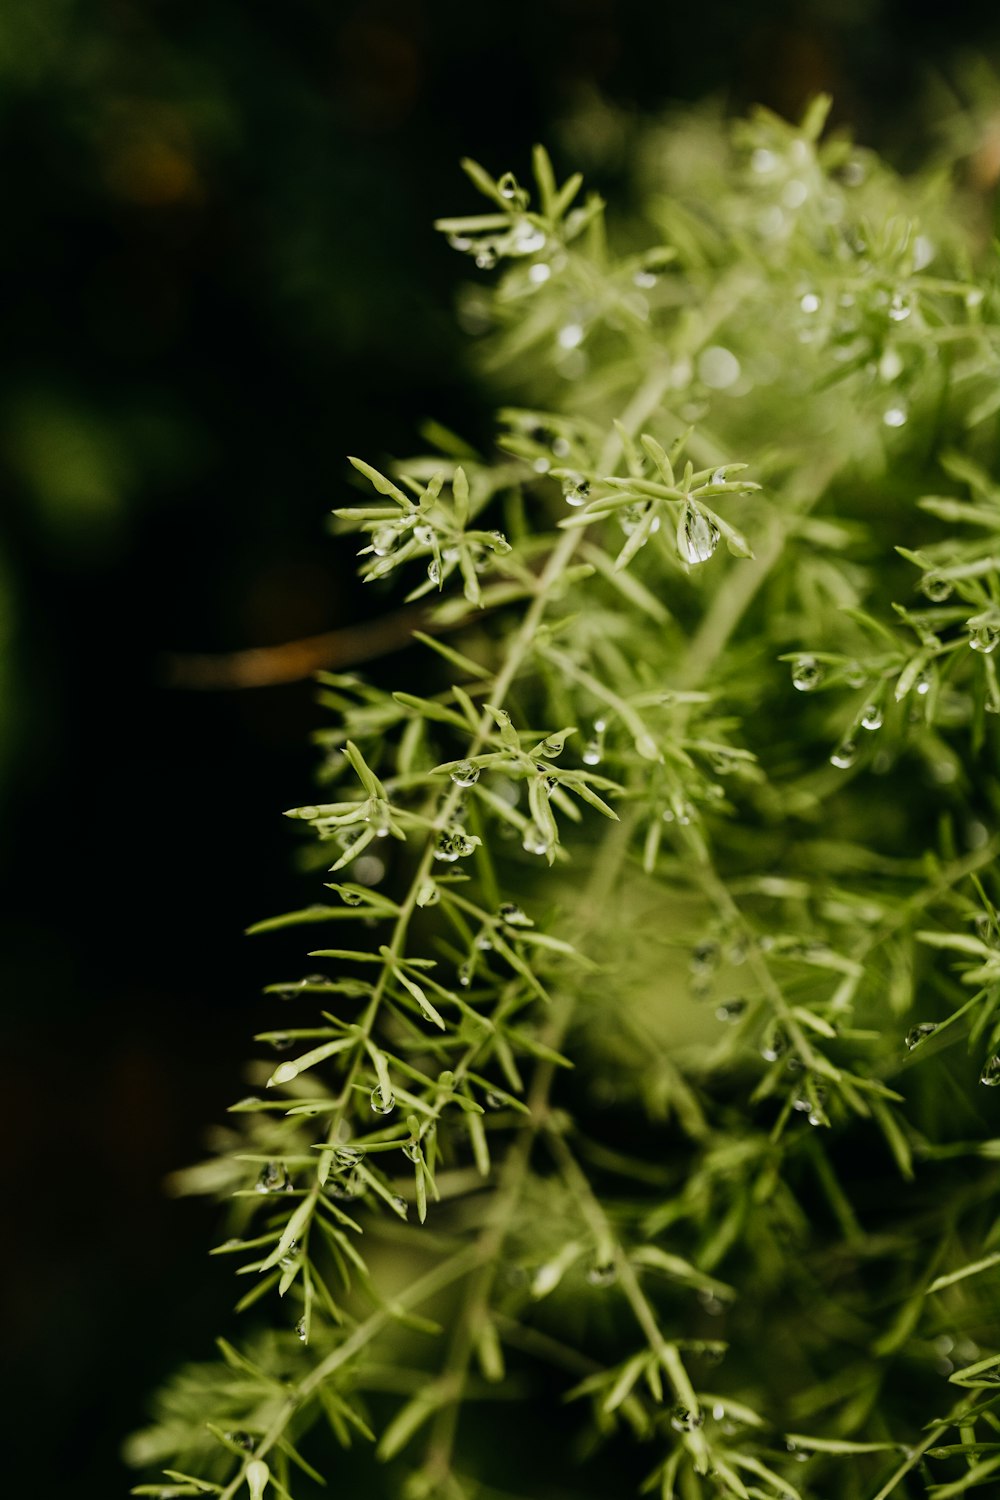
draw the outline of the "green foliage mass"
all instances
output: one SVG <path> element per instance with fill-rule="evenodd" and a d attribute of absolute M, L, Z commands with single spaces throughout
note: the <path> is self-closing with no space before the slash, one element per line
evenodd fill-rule
<path fill-rule="evenodd" d="M 251 1332 L 171 1382 L 129 1457 L 167 1473 L 136 1493 L 304 1496 L 389 1463 L 389 1492 L 414 1500 L 609 1494 L 601 1450 L 612 1456 L 617 1495 L 865 1500 L 990 1488 L 1000 1473 L 1000 1219 L 1000 947 L 996 768 L 1000 623 L 1000 303 L 995 248 L 948 162 L 905 181 L 842 135 L 823 136 L 823 100 L 795 127 L 761 111 L 724 132 L 701 121 L 648 130 L 636 162 L 643 209 L 620 233 L 576 176 L 560 186 L 539 149 L 531 189 L 466 163 L 486 209 L 438 225 L 480 274 L 461 310 L 508 401 L 488 455 L 435 428 L 436 454 L 379 469 L 354 459 L 357 499 L 336 513 L 360 537 L 366 579 L 398 578 L 423 605 L 414 646 L 427 696 L 325 674 L 322 792 L 295 810 L 329 871 L 326 901 L 258 925 L 302 926 L 311 949 L 307 977 L 270 986 L 282 1022 L 260 1037 L 282 1060 L 258 1063 L 213 1157 L 177 1185 L 231 1199 L 232 1236 L 218 1247 L 242 1272 Z"/>

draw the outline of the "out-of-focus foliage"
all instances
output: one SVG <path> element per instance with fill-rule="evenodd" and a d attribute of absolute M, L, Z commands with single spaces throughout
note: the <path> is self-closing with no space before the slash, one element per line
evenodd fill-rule
<path fill-rule="evenodd" d="M 531 188 L 467 162 L 484 209 L 438 225 L 482 279 L 463 294 L 461 317 L 519 402 L 500 412 L 496 452 L 484 453 L 438 429 L 438 451 L 385 472 L 356 458 L 357 500 L 336 510 L 342 526 L 361 531 L 364 577 L 400 576 L 431 607 L 419 638 L 437 679 L 391 693 L 350 674 L 324 674 L 323 790 L 288 815 L 311 830 L 332 896 L 255 929 L 306 928 L 311 970 L 269 987 L 290 1018 L 257 1037 L 279 1059 L 258 1063 L 213 1157 L 175 1185 L 232 1199 L 232 1236 L 219 1246 L 247 1279 L 240 1307 L 262 1331 L 176 1378 L 128 1452 L 136 1464 L 168 1466 L 136 1493 L 303 1496 L 338 1480 L 337 1444 L 371 1443 L 407 1498 L 553 1494 L 571 1471 L 574 1495 L 608 1492 L 578 1461 L 608 1445 L 618 1478 L 661 1496 L 867 1500 L 911 1492 L 958 1496 L 999 1472 L 995 1085 L 1000 1084 L 996 648 L 1000 640 L 1000 498 L 996 478 L 1000 332 L 997 259 L 980 207 L 941 162 L 905 180 L 825 123 L 822 98 L 793 126 L 762 110 L 724 130 L 703 117 L 649 131 L 637 156 L 643 212 L 623 231 L 577 176 L 561 184 L 538 149 Z M 577 1414 L 551 1434 L 554 1392 Z M 514 1401 L 523 1444 L 504 1452 Z"/>

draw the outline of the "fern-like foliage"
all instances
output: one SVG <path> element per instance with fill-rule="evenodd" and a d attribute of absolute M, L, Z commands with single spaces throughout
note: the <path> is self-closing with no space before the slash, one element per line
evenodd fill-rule
<path fill-rule="evenodd" d="M 622 231 L 537 149 L 532 189 L 465 163 L 486 211 L 438 225 L 481 278 L 462 303 L 485 365 L 511 395 L 489 455 L 439 431 L 439 452 L 382 470 L 355 458 L 356 499 L 336 510 L 341 530 L 359 532 L 366 579 L 399 579 L 427 611 L 411 651 L 422 695 L 323 673 L 322 790 L 288 814 L 309 830 L 328 873 L 323 901 L 256 927 L 301 926 L 310 946 L 307 976 L 272 985 L 276 1023 L 215 1156 L 177 1184 L 231 1199 L 232 1236 L 217 1248 L 239 1266 L 251 1332 L 169 1384 L 129 1457 L 166 1473 L 136 1494 L 304 1497 L 322 1480 L 340 1494 L 340 1446 L 371 1444 L 406 1499 L 569 1495 L 548 1470 L 508 1452 L 515 1422 L 537 1443 L 562 1398 L 571 1403 L 554 1427 L 574 1496 L 608 1491 L 576 1464 L 607 1444 L 625 1485 L 660 1496 L 865 1500 L 963 1493 L 1000 1476 L 1000 1123 L 1000 948 L 996 769 L 1000 619 L 1000 329 L 996 254 L 945 168 L 904 181 L 844 136 L 823 137 L 824 100 L 793 126 L 761 110 L 732 128 L 649 128 L 635 159 L 641 213 Z"/>

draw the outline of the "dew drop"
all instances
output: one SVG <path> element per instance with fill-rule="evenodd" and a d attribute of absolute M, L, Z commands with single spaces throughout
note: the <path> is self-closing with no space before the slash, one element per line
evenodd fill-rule
<path fill-rule="evenodd" d="M 691 952 L 689 967 L 693 973 L 712 973 L 718 965 L 720 956 L 719 944 L 712 940 L 704 940 L 696 945 Z"/>
<path fill-rule="evenodd" d="M 678 524 L 677 539 L 678 550 L 683 560 L 691 566 L 707 562 L 716 550 L 720 537 L 719 529 L 712 520 L 689 501 L 685 505 Z"/>
<path fill-rule="evenodd" d="M 584 340 L 584 327 L 578 323 L 570 323 L 563 326 L 559 331 L 557 338 L 560 347 L 567 350 L 576 349 Z"/>
<path fill-rule="evenodd" d="M 860 721 L 862 728 L 870 732 L 878 731 L 883 725 L 883 714 L 879 705 L 873 703 L 866 706 L 862 713 Z"/>
<path fill-rule="evenodd" d="M 475 840 L 459 827 L 440 831 L 432 856 L 439 861 L 450 863 L 471 854 L 476 846 Z"/>
<path fill-rule="evenodd" d="M 586 1279 L 590 1285 L 598 1287 L 605 1287 L 614 1283 L 617 1278 L 617 1273 L 615 1265 L 611 1262 L 592 1265 L 586 1273 Z"/>
<path fill-rule="evenodd" d="M 799 305 L 802 312 L 809 314 L 814 314 L 820 309 L 820 299 L 818 295 L 812 292 L 808 292 L 801 297 Z"/>
<path fill-rule="evenodd" d="M 995 1054 L 985 1063 L 979 1080 L 982 1085 L 989 1087 L 995 1087 L 1000 1086 L 1000 1055 Z"/>
<path fill-rule="evenodd" d="M 533 284 L 538 285 L 542 284 L 550 278 L 551 274 L 551 267 L 542 261 L 531 266 L 528 275 L 529 279 Z"/>
<path fill-rule="evenodd" d="M 617 513 L 617 521 L 624 535 L 630 536 L 637 528 L 643 519 L 646 509 L 642 503 L 634 503 L 621 508 Z"/>
<path fill-rule="evenodd" d="M 372 550 L 376 556 L 383 557 L 391 553 L 395 540 L 395 533 L 390 527 L 383 527 L 378 529 L 372 534 L 371 543 Z"/>
<path fill-rule="evenodd" d="M 328 1196 L 334 1200 L 343 1201 L 349 1201 L 361 1197 L 364 1191 L 363 1184 L 356 1176 L 352 1175 L 344 1178 L 335 1179 L 328 1184 L 326 1190 Z"/>
<path fill-rule="evenodd" d="M 843 740 L 831 754 L 829 758 L 831 764 L 838 769 L 847 769 L 853 766 L 857 758 L 858 746 L 854 740 Z"/>
<path fill-rule="evenodd" d="M 717 1008 L 715 1014 L 717 1019 L 724 1022 L 735 1023 L 745 1014 L 747 1007 L 747 1000 L 739 998 L 724 1001 Z"/>
<path fill-rule="evenodd" d="M 906 424 L 907 418 L 907 413 L 905 408 L 899 405 L 893 405 L 884 411 L 882 420 L 884 425 L 891 428 L 899 428 Z"/>
<path fill-rule="evenodd" d="M 539 826 L 532 822 L 527 825 L 523 835 L 522 846 L 525 851 L 534 855 L 547 855 L 549 848 L 548 841 Z"/>
<path fill-rule="evenodd" d="M 376 1086 L 371 1092 L 371 1109 L 376 1113 L 383 1115 L 390 1113 L 395 1107 L 395 1098 L 391 1091 L 383 1092 L 382 1086 Z"/>
<path fill-rule="evenodd" d="M 543 249 L 547 243 L 545 233 L 536 225 L 526 219 L 520 222 L 513 231 L 509 244 L 509 250 L 518 255 L 531 255 Z"/>
<path fill-rule="evenodd" d="M 363 1159 L 365 1154 L 362 1148 L 346 1145 L 335 1147 L 335 1156 L 340 1165 L 352 1167 L 358 1165 Z"/>
<path fill-rule="evenodd" d="M 298 1340 L 304 1344 L 308 1341 L 308 1337 L 306 1321 L 305 1317 L 301 1317 L 296 1325 L 295 1330 Z"/>
<path fill-rule="evenodd" d="M 496 1091 L 491 1090 L 486 1093 L 484 1100 L 487 1107 L 494 1110 L 504 1108 L 508 1101 L 503 1095 Z"/>
<path fill-rule="evenodd" d="M 415 1140 L 411 1140 L 402 1146 L 402 1150 L 405 1157 L 413 1163 L 419 1162 L 421 1158 L 421 1150 L 419 1142 Z"/>
<path fill-rule="evenodd" d="M 923 670 L 918 675 L 913 684 L 914 691 L 921 696 L 926 696 L 930 691 L 932 683 L 931 675 L 927 670 Z"/>
<path fill-rule="evenodd" d="M 521 907 L 514 903 L 503 903 L 499 908 L 498 914 L 502 922 L 509 926 L 520 927 L 527 927 L 533 925 L 531 920 L 526 914 Z"/>
<path fill-rule="evenodd" d="M 457 976 L 459 985 L 464 988 L 468 988 L 471 984 L 472 972 L 472 966 L 468 961 L 459 966 L 457 970 Z"/>
<path fill-rule="evenodd" d="M 513 200 L 518 196 L 519 188 L 516 178 L 512 172 L 506 172 L 500 178 L 497 185 L 501 196 L 507 200 Z"/>
<path fill-rule="evenodd" d="M 817 1085 L 815 1089 L 815 1101 L 804 1094 L 794 1097 L 792 1106 L 795 1111 L 808 1114 L 814 1113 L 815 1106 L 821 1106 L 825 1102 L 826 1092 L 822 1087 Z"/>
<path fill-rule="evenodd" d="M 765 1061 L 774 1062 L 784 1055 L 788 1048 L 788 1039 L 781 1028 L 774 1028 L 765 1038 L 761 1046 L 761 1055 Z"/>
<path fill-rule="evenodd" d="M 700 1410 L 693 1411 L 679 1402 L 671 1412 L 670 1421 L 671 1427 L 678 1432 L 689 1432 L 703 1426 L 704 1417 Z"/>
<path fill-rule="evenodd" d="M 576 474 L 566 477 L 563 481 L 563 494 L 568 505 L 579 508 L 587 502 L 590 492 L 590 482 L 583 476 Z"/>
<path fill-rule="evenodd" d="M 475 784 L 479 778 L 481 770 L 470 761 L 466 760 L 456 764 L 450 771 L 450 779 L 459 787 L 466 788 Z"/>
<path fill-rule="evenodd" d="M 794 688 L 801 692 L 809 692 L 817 688 L 823 680 L 824 670 L 814 657 L 807 655 L 803 655 L 796 658 L 792 664 L 792 683 Z"/>
<path fill-rule="evenodd" d="M 495 250 L 490 246 L 485 244 L 480 246 L 475 256 L 475 264 L 479 269 L 488 270 L 494 268 L 497 262 L 497 256 Z"/>
<path fill-rule="evenodd" d="M 975 628 L 970 635 L 969 642 L 970 648 L 985 655 L 992 654 L 1000 640 L 1000 627 L 994 624 L 984 623 Z"/>
<path fill-rule="evenodd" d="M 920 587 L 925 596 L 934 603 L 941 603 L 948 599 L 954 590 L 951 581 L 933 573 L 925 573 L 920 581 Z"/>
<path fill-rule="evenodd" d="M 285 1034 L 276 1034 L 271 1039 L 271 1045 L 274 1050 L 279 1052 L 289 1050 L 294 1044 L 294 1039 Z"/>
<path fill-rule="evenodd" d="M 436 586 L 440 584 L 442 575 L 440 562 L 436 559 L 432 559 L 427 568 L 427 576 L 430 582 Z"/>
<path fill-rule="evenodd" d="M 910 298 L 900 293 L 896 293 L 892 298 L 889 307 L 889 318 L 894 321 L 899 322 L 906 320 L 912 313 L 912 303 Z"/>
<path fill-rule="evenodd" d="M 925 1022 L 912 1027 L 906 1034 L 905 1043 L 907 1049 L 912 1050 L 918 1046 L 937 1031 L 939 1023 Z"/>
<path fill-rule="evenodd" d="M 290 1185 L 287 1173 L 283 1164 L 277 1161 L 269 1161 L 262 1168 L 255 1185 L 255 1191 L 262 1194 L 276 1193 L 287 1189 Z"/>

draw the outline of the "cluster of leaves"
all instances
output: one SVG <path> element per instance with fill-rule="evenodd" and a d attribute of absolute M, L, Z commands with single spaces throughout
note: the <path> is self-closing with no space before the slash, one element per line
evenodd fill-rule
<path fill-rule="evenodd" d="M 907 182 L 842 137 L 823 139 L 824 101 L 794 127 L 760 111 L 725 134 L 690 125 L 698 182 L 687 180 L 684 130 L 667 150 L 655 129 L 639 162 L 650 248 L 610 245 L 602 204 L 535 152 L 536 195 L 467 164 L 491 211 L 440 225 L 496 286 L 472 297 L 484 358 L 525 404 L 501 411 L 496 454 L 482 455 L 442 431 L 440 452 L 392 471 L 353 461 L 375 496 L 336 513 L 363 536 L 366 577 L 419 573 L 412 598 L 442 592 L 416 635 L 426 693 L 389 692 L 349 675 L 325 675 L 320 693 L 334 720 L 319 736 L 333 801 L 296 807 L 331 874 L 330 899 L 257 926 L 347 926 L 354 938 L 309 953 L 322 970 L 271 988 L 302 1020 L 257 1038 L 289 1058 L 258 1065 L 213 1158 L 177 1183 L 232 1199 L 233 1236 L 219 1247 L 251 1282 L 240 1309 L 274 1307 L 281 1326 L 176 1377 L 129 1456 L 170 1468 L 136 1493 L 300 1496 L 359 1467 L 329 1445 L 371 1441 L 407 1500 L 557 1494 L 559 1481 L 527 1461 L 509 1470 L 466 1413 L 473 1402 L 521 1400 L 524 1422 L 546 1424 L 552 1398 L 570 1401 L 563 1464 L 609 1444 L 620 1469 L 662 1499 L 884 1500 L 892 1494 L 960 1495 L 1000 1473 L 1000 1345 L 997 1340 L 1000 1135 L 989 1116 L 1000 1074 L 1000 964 L 994 648 L 1000 638 L 1000 490 L 994 482 L 1000 311 L 995 252 L 975 243 L 974 214 L 941 171 Z"/>

